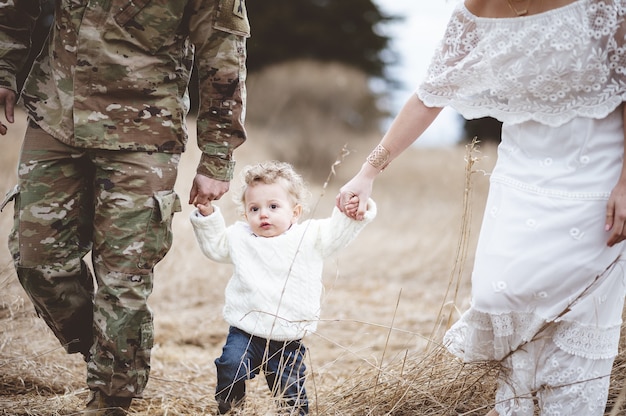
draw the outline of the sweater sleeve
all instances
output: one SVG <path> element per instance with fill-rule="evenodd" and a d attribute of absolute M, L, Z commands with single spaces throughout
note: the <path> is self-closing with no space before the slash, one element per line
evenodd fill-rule
<path fill-rule="evenodd" d="M 201 250 L 206 257 L 217 262 L 226 263 L 232 263 L 229 247 L 228 235 L 227 230 L 223 216 L 219 207 L 214 206 L 214 212 L 208 216 L 204 216 L 199 213 L 198 209 L 194 209 L 190 215 L 190 220 L 192 224 L 197 241 Z"/>
<path fill-rule="evenodd" d="M 334 207 L 331 217 L 326 219 L 320 220 L 318 231 L 318 245 L 324 258 L 329 257 L 352 242 L 366 225 L 370 223 L 375 217 L 377 213 L 377 208 L 375 202 L 369 198 L 367 205 L 367 210 L 362 221 L 358 221 L 346 216 L 336 207 Z"/>

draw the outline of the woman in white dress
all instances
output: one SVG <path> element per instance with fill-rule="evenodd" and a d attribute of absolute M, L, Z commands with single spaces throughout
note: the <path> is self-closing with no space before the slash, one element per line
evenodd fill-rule
<path fill-rule="evenodd" d="M 471 306 L 443 337 L 448 350 L 468 363 L 495 359 L 503 364 L 492 415 L 534 415 L 533 399 L 537 399 L 542 415 L 604 415 L 611 370 L 617 352 L 625 290 L 622 252 L 626 233 L 626 171 L 624 167 L 624 118 L 626 94 L 626 0 L 468 0 L 458 5 L 452 15 L 444 37 L 433 58 L 426 79 L 406 103 L 387 132 L 357 174 L 341 188 L 336 206 L 357 219 L 363 215 L 376 176 L 423 133 L 444 106 L 451 106 L 467 118 L 490 116 L 504 122 L 497 163 L 490 178 L 490 187 L 472 275 L 472 297 Z M 342 208 L 354 194 L 362 201 L 358 210 Z"/>

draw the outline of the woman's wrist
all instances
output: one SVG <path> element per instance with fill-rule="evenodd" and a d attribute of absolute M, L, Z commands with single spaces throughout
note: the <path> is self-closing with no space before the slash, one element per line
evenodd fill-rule
<path fill-rule="evenodd" d="M 370 179 L 373 181 L 377 175 L 383 171 L 387 167 L 390 162 L 390 152 L 382 144 L 378 144 L 371 152 L 367 157 L 361 168 L 361 174 L 365 177 Z"/>
<path fill-rule="evenodd" d="M 370 163 L 366 161 L 362 164 L 360 172 L 361 176 L 370 180 L 373 181 L 382 170 L 375 167 Z"/>

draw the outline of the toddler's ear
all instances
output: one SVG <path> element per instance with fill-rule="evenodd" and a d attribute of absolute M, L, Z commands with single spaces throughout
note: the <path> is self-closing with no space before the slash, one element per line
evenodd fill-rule
<path fill-rule="evenodd" d="M 301 205 L 300 204 L 296 204 L 293 209 L 292 224 L 296 222 L 297 222 L 301 215 L 303 210 Z"/>

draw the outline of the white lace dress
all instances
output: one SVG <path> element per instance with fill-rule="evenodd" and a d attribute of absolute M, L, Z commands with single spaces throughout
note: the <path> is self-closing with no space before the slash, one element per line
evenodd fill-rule
<path fill-rule="evenodd" d="M 604 230 L 607 199 L 621 172 L 624 150 L 624 135 L 621 104 L 626 98 L 625 0 L 581 0 L 543 14 L 514 18 L 482 18 L 472 15 L 462 3 L 454 11 L 443 40 L 432 62 L 426 79 L 416 93 L 428 106 L 451 106 L 467 118 L 491 116 L 503 122 L 502 141 L 498 150 L 498 160 L 490 179 L 490 191 L 484 215 L 472 278 L 472 306 L 445 335 L 444 342 L 452 353 L 466 361 L 499 360 L 516 371 L 498 391 L 499 401 L 515 396 L 519 398 L 542 386 L 568 386 L 568 404 L 558 399 L 562 391 L 547 389 L 540 398 L 546 415 L 603 415 L 611 366 L 617 351 L 625 289 L 622 253 L 623 244 L 609 248 L 606 244 L 608 233 Z M 532 400 L 518 400 L 497 404 L 500 415 L 532 415 Z M 594 385 L 579 382 L 599 376 Z"/>

